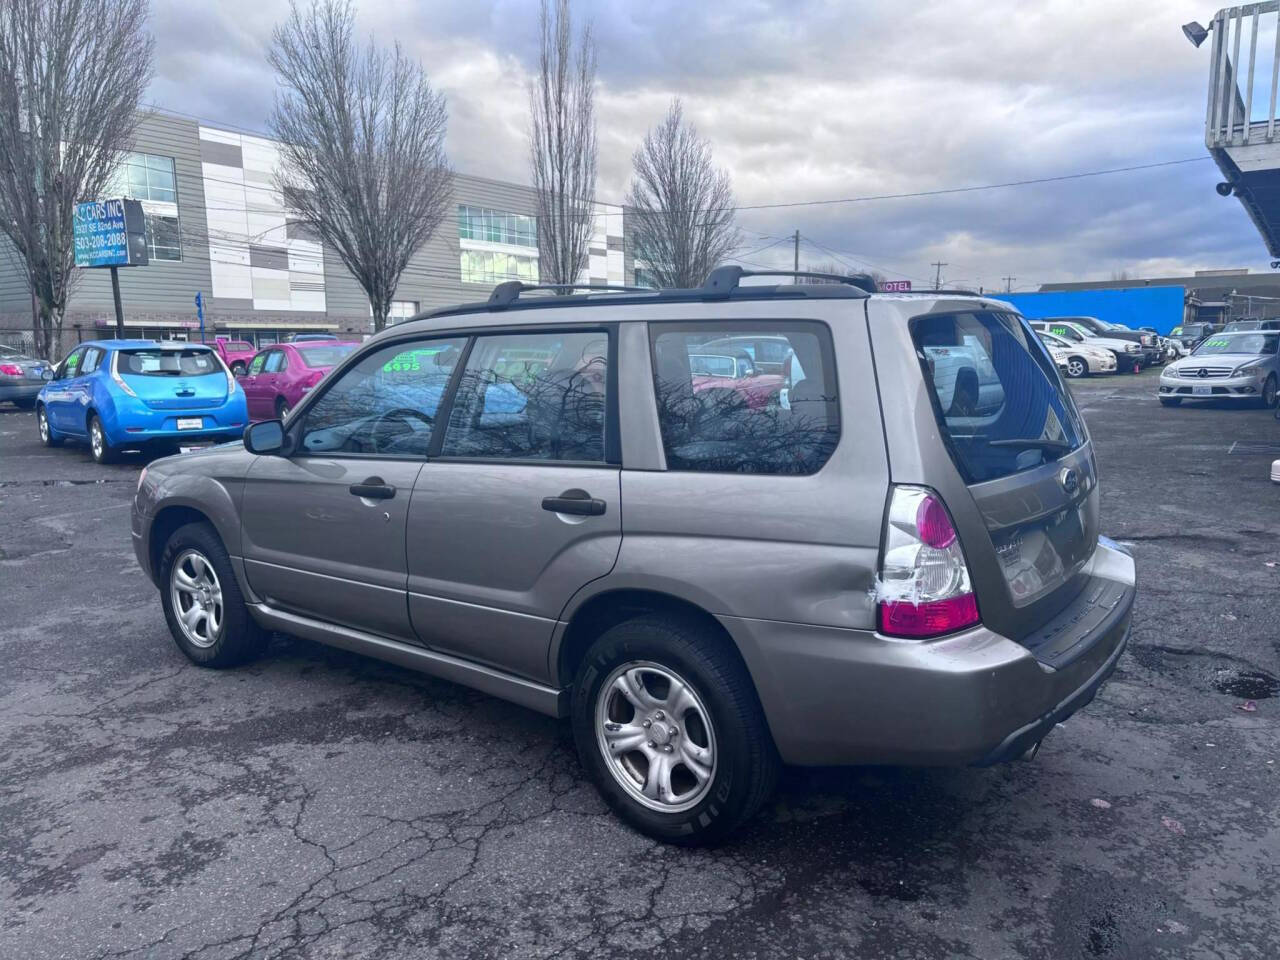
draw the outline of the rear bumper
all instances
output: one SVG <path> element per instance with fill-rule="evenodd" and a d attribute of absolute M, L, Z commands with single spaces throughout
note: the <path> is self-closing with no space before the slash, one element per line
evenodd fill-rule
<path fill-rule="evenodd" d="M 232 440 L 240 438 L 249 422 L 243 392 L 238 392 L 221 405 L 189 410 L 153 409 L 132 398 L 127 407 L 117 398 L 114 416 L 104 417 L 104 425 L 109 441 L 113 446 L 124 447 L 160 442 L 220 439 Z M 197 420 L 201 423 L 199 428 L 180 429 L 179 423 Z"/>
<path fill-rule="evenodd" d="M 28 383 L 18 382 L 0 382 L 0 401 L 25 400 L 34 400 L 45 385 L 45 381 L 33 381 Z"/>
<path fill-rule="evenodd" d="M 1132 559 L 1101 543 L 1089 571 L 1093 581 L 1040 639 L 1042 660 L 1027 647 L 981 627 L 939 640 L 913 643 L 890 640 L 872 632 L 725 617 L 721 620 L 736 640 L 752 675 L 780 754 L 786 762 L 805 765 L 846 764 L 965 765 L 994 763 L 1017 755 L 1093 698 L 1112 672 L 1127 642 L 1135 591 Z"/>

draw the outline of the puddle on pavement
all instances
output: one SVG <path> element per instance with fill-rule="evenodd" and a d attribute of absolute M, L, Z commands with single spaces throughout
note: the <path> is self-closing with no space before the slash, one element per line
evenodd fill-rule
<path fill-rule="evenodd" d="M 1214 685 L 1219 692 L 1231 696 L 1251 700 L 1259 700 L 1275 697 L 1280 691 L 1280 679 L 1264 671 L 1218 670 Z"/>
<path fill-rule="evenodd" d="M 129 478 L 101 478 L 99 479 L 53 480 L 24 480 L 0 481 L 0 487 L 38 486 L 53 487 L 68 487 L 92 485 L 102 485 L 116 483 L 131 483 L 137 481 Z"/>

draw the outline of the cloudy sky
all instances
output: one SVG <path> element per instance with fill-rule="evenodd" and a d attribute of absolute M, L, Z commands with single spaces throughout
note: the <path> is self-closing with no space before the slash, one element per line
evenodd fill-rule
<path fill-rule="evenodd" d="M 944 281 L 1003 288 L 1005 275 L 1021 290 L 1052 280 L 1107 278 L 1119 270 L 1150 276 L 1201 268 L 1244 266 L 1267 269 L 1266 251 L 1238 201 L 1214 194 L 1219 176 L 1202 143 L 1209 46 L 1194 50 L 1178 29 L 1186 20 L 1208 21 L 1217 7 L 1173 0 L 1083 0 L 899 2 L 579 0 L 577 15 L 591 18 L 599 43 L 600 199 L 619 200 L 627 187 L 631 152 L 676 95 L 732 176 L 737 200 L 743 206 L 936 190 L 1191 158 L 1198 162 L 1090 179 L 926 198 L 740 211 L 746 262 L 789 264 L 790 246 L 776 240 L 800 229 L 806 264 L 840 261 L 874 266 L 889 276 L 933 280 L 931 261 L 945 260 Z M 359 27 L 383 45 L 398 41 L 421 59 L 450 104 L 450 158 L 460 172 L 527 182 L 525 89 L 536 52 L 535 0 L 364 0 Z M 287 0 L 222 0 L 214 5 L 155 0 L 158 71 L 149 97 L 156 105 L 251 130 L 265 130 L 275 84 L 264 57 L 273 24 L 287 13 Z"/>

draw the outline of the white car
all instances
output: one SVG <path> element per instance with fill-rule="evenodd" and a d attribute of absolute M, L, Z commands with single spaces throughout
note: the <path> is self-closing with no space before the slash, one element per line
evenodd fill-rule
<path fill-rule="evenodd" d="M 1116 356 L 1111 350 L 1086 343 L 1073 341 L 1046 331 L 1041 330 L 1036 333 L 1049 349 L 1057 363 L 1059 356 L 1063 358 L 1059 364 L 1069 378 L 1078 378 L 1091 374 L 1116 372 L 1117 366 Z"/>
<path fill-rule="evenodd" d="M 1266 331 L 1213 333 L 1197 345 L 1191 355 L 1166 366 L 1160 376 L 1158 396 L 1162 406 L 1177 406 L 1187 399 L 1207 399 L 1261 403 L 1265 408 L 1274 409 L 1280 396 L 1280 332 Z"/>
<path fill-rule="evenodd" d="M 1142 349 L 1140 344 L 1131 340 L 1115 339 L 1093 334 L 1090 330 L 1074 322 L 1057 320 L 1049 321 L 1028 321 L 1034 330 L 1048 332 L 1073 343 L 1106 349 L 1114 355 L 1118 369 L 1134 370 L 1140 366 Z"/>

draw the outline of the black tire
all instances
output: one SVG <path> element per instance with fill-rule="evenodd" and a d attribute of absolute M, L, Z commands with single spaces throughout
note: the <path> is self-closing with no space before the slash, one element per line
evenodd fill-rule
<path fill-rule="evenodd" d="M 1277 380 L 1275 374 L 1271 374 L 1267 379 L 1264 385 L 1262 393 L 1261 402 L 1264 409 L 1275 409 L 1277 406 Z"/>
<path fill-rule="evenodd" d="M 60 447 L 63 443 L 63 438 L 55 433 L 47 418 L 46 409 L 42 403 L 37 409 L 37 424 L 42 444 L 47 447 Z"/>
<path fill-rule="evenodd" d="M 1067 374 L 1068 378 L 1076 379 L 1086 377 L 1089 371 L 1089 367 L 1087 361 L 1081 357 L 1073 356 L 1068 358 Z"/>
<path fill-rule="evenodd" d="M 278 396 L 274 406 L 277 419 L 284 420 L 288 415 L 291 409 L 286 400 L 283 396 Z"/>
<path fill-rule="evenodd" d="M 110 444 L 100 419 L 96 413 L 90 413 L 88 420 L 88 430 L 91 456 L 97 464 L 109 464 L 115 462 L 118 458 L 118 453 Z"/>
<path fill-rule="evenodd" d="M 247 368 L 244 362 L 240 361 L 237 361 L 231 364 L 230 369 L 234 377 L 235 376 L 243 376 L 246 372 Z"/>
<path fill-rule="evenodd" d="M 159 564 L 162 603 L 167 623 L 177 646 L 192 662 L 204 667 L 222 669 L 237 666 L 256 657 L 265 647 L 269 635 L 250 616 L 223 543 L 214 528 L 206 522 L 196 522 L 179 527 L 166 542 Z M 175 609 L 173 582 L 175 562 L 192 550 L 196 551 L 211 564 L 221 590 L 222 612 L 221 624 L 211 644 L 203 647 L 189 640 L 179 620 L 179 611 Z"/>
<path fill-rule="evenodd" d="M 621 818 L 646 835 L 665 842 L 689 846 L 717 843 L 754 815 L 773 792 L 781 765 L 749 674 L 740 660 L 723 646 L 724 640 L 696 622 L 661 616 L 644 616 L 616 625 L 597 638 L 585 654 L 573 684 L 572 725 L 580 760 L 608 806 Z M 676 673 L 691 686 L 708 713 L 715 735 L 714 763 L 707 788 L 696 804 L 677 812 L 664 812 L 644 806 L 615 777 L 596 731 L 597 709 L 605 681 L 618 669 L 632 662 L 645 662 Z M 693 739 L 693 728 L 686 725 L 685 738 Z"/>
<path fill-rule="evenodd" d="M 1181 398 L 1173 397 L 1160 397 L 1159 401 L 1163 406 L 1170 407 L 1178 407 L 1181 403 Z"/>

